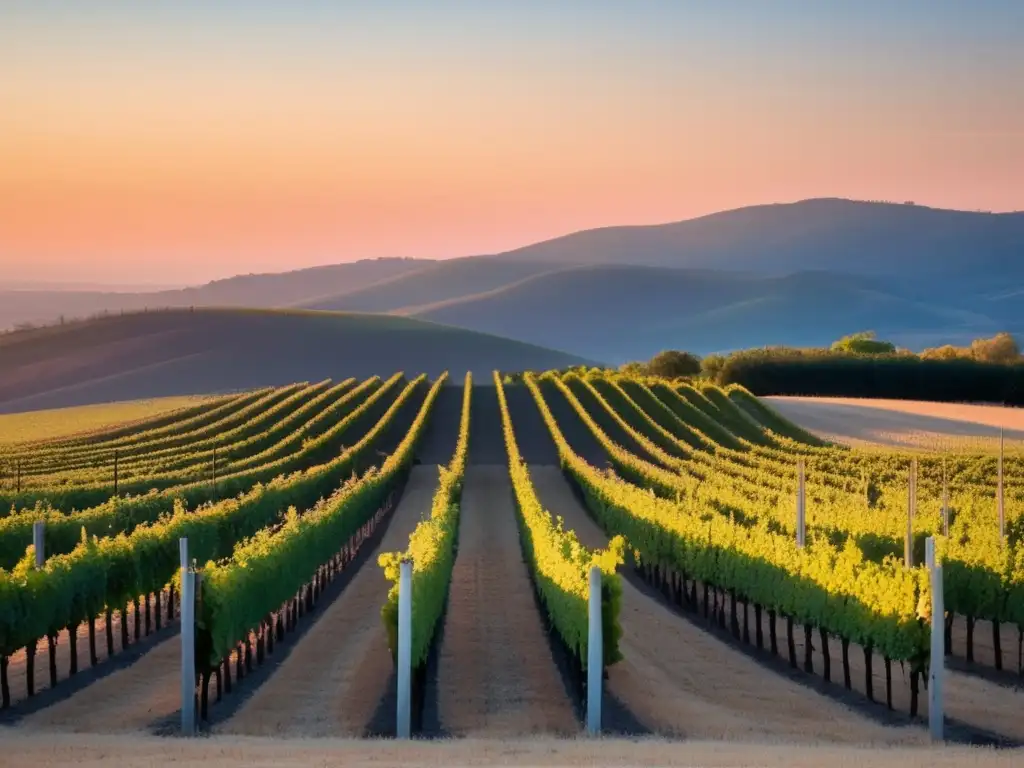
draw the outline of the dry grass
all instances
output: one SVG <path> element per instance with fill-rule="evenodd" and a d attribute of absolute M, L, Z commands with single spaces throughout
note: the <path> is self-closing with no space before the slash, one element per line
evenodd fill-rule
<path fill-rule="evenodd" d="M 137 422 L 173 411 L 198 405 L 210 399 L 206 396 L 179 396 L 34 411 L 0 415 L 0 445 L 40 440 L 47 440 L 91 432 L 112 426 Z"/>
<path fill-rule="evenodd" d="M 1024 439 L 1024 409 L 997 406 L 915 401 L 814 397 L 765 397 L 764 400 L 786 417 L 803 427 L 825 438 L 861 447 L 876 445 L 961 451 L 972 450 L 990 450 L 996 447 L 1000 427 L 1004 430 L 1008 449 L 1017 450 Z"/>
<path fill-rule="evenodd" d="M 765 766 L 771 768 L 844 768 L 866 765 L 897 768 L 1019 767 L 1024 759 L 1021 751 L 996 751 L 979 748 L 885 748 L 816 746 L 798 747 L 772 742 L 760 744 L 727 744 L 716 742 L 671 742 L 660 740 L 585 739 L 473 740 L 410 742 L 360 740 L 281 740 L 235 737 L 216 737 L 188 740 L 133 735 L 121 737 L 52 735 L 41 737 L 0 729 L 4 768 L 42 768 L 46 766 L 110 766 L 201 765 L 205 768 L 280 768 L 290 766 L 345 766 L 349 768 L 379 768 L 383 766 L 622 766 Z"/>

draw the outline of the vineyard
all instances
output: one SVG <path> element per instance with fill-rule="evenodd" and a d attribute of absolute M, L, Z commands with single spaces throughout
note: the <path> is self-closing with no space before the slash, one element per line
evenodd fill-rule
<path fill-rule="evenodd" d="M 186 721 L 202 732 L 254 736 L 356 737 L 404 735 L 504 738 L 605 733 L 723 741 L 916 746 L 929 743 L 930 676 L 941 658 L 944 741 L 1015 747 L 1024 743 L 1024 456 L 1012 449 L 937 450 L 861 449 L 821 440 L 739 386 L 720 387 L 609 373 L 548 373 L 491 378 L 409 375 L 301 383 L 191 401 L 78 434 L 35 440 L 0 439 L 0 722 L 12 733 L 178 734 Z"/>

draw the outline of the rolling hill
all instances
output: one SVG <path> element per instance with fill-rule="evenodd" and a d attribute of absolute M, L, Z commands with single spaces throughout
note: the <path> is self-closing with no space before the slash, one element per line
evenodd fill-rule
<path fill-rule="evenodd" d="M 780 344 L 824 345 L 847 333 L 870 327 L 898 341 L 915 333 L 925 337 L 939 327 L 968 337 L 996 330 L 990 319 L 969 312 L 918 302 L 891 294 L 877 281 L 822 272 L 804 272 L 777 278 L 720 271 L 602 265 L 542 273 L 503 288 L 422 308 L 411 316 L 567 349 L 584 357 L 615 363 L 648 357 L 665 348 L 682 347 L 703 354 L 732 348 Z"/>
<path fill-rule="evenodd" d="M 967 273 L 992 278 L 1024 278 L 1024 212 L 998 214 L 938 209 L 915 205 L 868 202 L 825 198 L 782 204 L 753 206 L 663 225 L 599 228 L 575 233 L 507 252 L 501 257 L 552 263 L 606 264 L 622 263 L 683 268 L 708 268 L 751 271 L 776 275 L 813 269 L 890 278 L 961 275 Z"/>
<path fill-rule="evenodd" d="M 447 369 L 487 377 L 493 369 L 550 368 L 578 364 L 583 360 L 550 349 L 419 320 L 391 316 L 318 312 L 221 309 L 196 309 L 124 314 L 0 336 L 0 412 L 56 407 L 174 395 L 215 393 L 254 387 L 353 376 L 388 375 L 399 370 L 436 375 Z"/>
<path fill-rule="evenodd" d="M 429 305 L 470 296 L 507 286 L 525 278 L 562 268 L 567 265 L 496 259 L 484 257 L 470 257 L 432 263 L 416 271 L 404 273 L 359 289 L 301 304 L 302 308 L 313 309 L 373 312 L 389 312 L 397 314 L 409 314 Z"/>

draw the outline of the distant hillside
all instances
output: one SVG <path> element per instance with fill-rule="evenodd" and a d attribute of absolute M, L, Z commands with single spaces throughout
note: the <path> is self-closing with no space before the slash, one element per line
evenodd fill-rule
<path fill-rule="evenodd" d="M 38 322 L 112 311 L 171 306 L 289 307 L 416 316 L 545 344 L 582 356 L 612 361 L 642 357 L 665 346 L 711 351 L 766 344 L 824 344 L 845 333 L 871 329 L 911 348 L 962 342 L 1001 330 L 1024 332 L 1024 213 L 996 214 L 943 210 L 911 205 L 816 199 L 796 203 L 755 206 L 665 225 L 602 228 L 576 233 L 501 254 L 444 260 L 379 259 L 278 274 L 241 276 L 190 289 L 144 293 L 46 292 L 0 291 L 0 329 L 25 321 Z M 583 269 L 619 266 L 624 271 Z"/>
<path fill-rule="evenodd" d="M 609 265 L 575 268 L 539 274 L 499 290 L 433 305 L 413 314 L 417 317 L 567 349 L 584 357 L 616 363 L 647 357 L 665 348 L 683 348 L 703 354 L 735 348 L 779 344 L 824 345 L 845 334 L 868 328 L 902 343 L 902 337 L 942 332 L 959 339 L 995 331 L 995 323 L 983 315 L 910 300 L 887 292 L 880 281 L 821 272 L 805 272 L 778 278 L 719 271 Z"/>
<path fill-rule="evenodd" d="M 285 307 L 313 301 L 326 296 L 334 297 L 432 265 L 432 261 L 407 259 L 378 259 L 279 273 L 243 275 L 184 289 L 140 292 L 55 289 L 43 290 L 0 290 L 0 330 L 22 323 L 49 324 L 61 318 L 84 318 L 103 311 L 115 312 L 157 308 L 203 306 L 244 307 Z"/>
<path fill-rule="evenodd" d="M 378 282 L 360 289 L 302 304 L 303 308 L 351 311 L 409 313 L 423 306 L 472 295 L 502 287 L 519 280 L 565 266 L 560 264 L 540 264 L 535 262 L 505 261 L 482 257 L 470 257 L 432 263 L 421 269 Z"/>
<path fill-rule="evenodd" d="M 665 225 L 608 227 L 584 231 L 507 252 L 501 257 L 557 263 L 622 264 L 743 270 L 775 275 L 808 270 L 822 270 L 891 277 L 947 276 L 973 273 L 998 284 L 1012 275 L 1019 287 L 1024 287 L 1024 212 L 997 214 L 937 209 L 914 205 L 864 202 L 838 199 L 814 199 L 794 203 L 753 206 Z"/>
<path fill-rule="evenodd" d="M 584 360 L 546 348 L 417 320 L 391 316 L 289 311 L 220 310 L 164 311 L 116 316 L 0 336 L 0 412 L 186 394 L 205 394 L 305 380 L 391 374 L 399 370 L 436 375 L 447 369 L 486 377 L 494 369 L 550 368 L 579 364 Z"/>

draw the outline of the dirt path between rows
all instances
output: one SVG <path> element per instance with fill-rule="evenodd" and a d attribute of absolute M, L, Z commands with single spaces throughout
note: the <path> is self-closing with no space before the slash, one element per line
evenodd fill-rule
<path fill-rule="evenodd" d="M 581 731 L 539 616 L 519 542 L 509 476 L 506 466 L 469 466 L 463 493 L 458 554 L 453 574 L 443 640 L 440 647 L 437 678 L 438 721 L 443 732 L 452 736 L 520 737 L 535 734 L 573 735 Z"/>
<path fill-rule="evenodd" d="M 259 687 L 233 717 L 213 729 L 215 733 L 288 737 L 363 736 L 370 727 L 382 700 L 388 695 L 393 665 L 380 613 L 390 587 L 376 561 L 377 552 L 405 549 L 414 526 L 429 513 L 438 475 L 436 466 L 418 466 L 413 469 L 404 492 L 378 548 L 360 568 L 335 601 L 325 611 L 275 672 Z"/>
<path fill-rule="evenodd" d="M 679 616 L 623 579 L 621 651 L 626 659 L 610 668 L 605 693 L 620 702 L 639 722 L 655 733 L 701 739 L 770 740 L 804 743 L 827 742 L 858 744 L 923 744 L 927 737 L 924 729 L 887 727 L 873 722 L 814 691 L 772 673 Z M 558 467 L 533 466 L 529 469 L 540 499 L 549 511 L 561 517 L 587 547 L 604 547 L 608 539 L 579 503 Z"/>
<path fill-rule="evenodd" d="M 275 740 L 267 738 L 214 737 L 188 740 L 138 736 L 115 737 L 54 735 L 43 738 L 0 729 L 5 768 L 45 768 L 49 766 L 105 766 L 202 765 L 207 768 L 288 768 L 313 765 L 352 768 L 379 768 L 385 766 L 448 768 L 452 766 L 695 766 L 714 768 L 744 768 L 755 765 L 770 768 L 850 768 L 868 765 L 884 768 L 1015 768 L 1024 760 L 1022 752 L 957 747 L 864 749 L 856 747 L 786 745 L 778 742 L 759 744 L 725 744 L 720 742 L 606 739 L 555 740 L 551 739 L 491 740 L 467 739 L 436 741 Z"/>
<path fill-rule="evenodd" d="M 1004 428 L 1006 440 L 1013 442 L 1024 440 L 1024 409 L 995 406 L 915 401 L 812 397 L 763 397 L 765 402 L 791 421 L 823 437 L 852 444 L 879 444 L 903 447 L 970 446 L 995 445 L 1000 427 Z"/>

